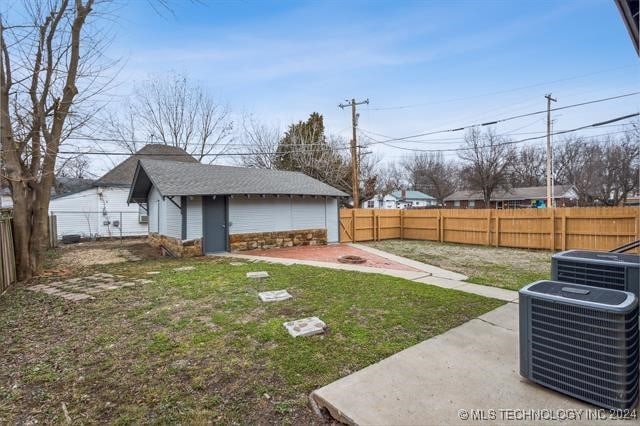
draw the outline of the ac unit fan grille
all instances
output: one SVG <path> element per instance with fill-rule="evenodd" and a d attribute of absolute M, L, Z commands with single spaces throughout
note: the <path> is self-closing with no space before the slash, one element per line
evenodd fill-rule
<path fill-rule="evenodd" d="M 625 267 L 606 264 L 580 262 L 558 259 L 557 261 L 557 280 L 563 282 L 590 285 L 595 285 L 598 287 L 625 291 Z"/>
<path fill-rule="evenodd" d="M 639 331 L 637 326 L 638 308 L 624 315 L 611 313 L 585 307 L 557 303 L 533 298 L 531 302 L 531 378 L 544 385 L 573 395 L 606 407 L 620 408 L 636 400 L 637 394 L 637 384 L 640 373 L 638 366 L 639 357 L 638 348 Z"/>

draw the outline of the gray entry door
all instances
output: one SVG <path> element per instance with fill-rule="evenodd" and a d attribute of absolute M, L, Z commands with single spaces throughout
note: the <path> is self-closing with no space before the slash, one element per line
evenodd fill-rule
<path fill-rule="evenodd" d="M 203 197 L 203 223 L 204 245 L 204 253 L 210 253 L 219 252 L 227 250 L 227 228 L 226 205 L 226 197 L 216 197 L 214 200 L 212 196 Z"/>

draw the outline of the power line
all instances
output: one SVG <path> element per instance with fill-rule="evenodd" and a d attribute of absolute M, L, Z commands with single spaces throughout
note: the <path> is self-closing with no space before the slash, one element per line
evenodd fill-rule
<path fill-rule="evenodd" d="M 569 133 L 593 127 L 598 127 L 607 124 L 635 117 L 640 116 L 640 113 L 633 113 L 608 120 L 572 129 L 550 133 L 551 136 Z M 474 148 L 465 147 L 446 149 L 424 149 L 404 147 L 389 144 L 388 141 L 379 141 L 372 138 L 375 142 L 393 148 L 407 151 L 420 152 L 456 152 L 469 150 Z M 480 146 L 477 148 L 484 148 L 494 146 L 509 145 L 546 138 L 548 136 L 547 135 L 536 136 L 514 141 L 508 141 L 491 145 Z"/>
<path fill-rule="evenodd" d="M 542 114 L 547 114 L 547 109 L 512 116 L 501 119 L 468 125 L 456 128 L 433 131 L 402 137 L 389 139 L 384 142 L 405 141 L 409 139 L 443 133 L 456 132 L 475 127 L 487 126 L 530 116 Z M 637 91 L 620 95 L 588 101 L 570 105 L 550 109 L 551 112 L 571 108 L 597 103 L 638 95 L 640 92 Z"/>

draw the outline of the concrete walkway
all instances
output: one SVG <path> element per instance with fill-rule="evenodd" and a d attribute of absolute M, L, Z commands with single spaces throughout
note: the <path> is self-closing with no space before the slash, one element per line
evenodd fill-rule
<path fill-rule="evenodd" d="M 328 410 L 335 419 L 348 424 L 363 425 L 422 425 L 515 424 L 519 425 L 560 424 L 581 425 L 606 423 L 594 416 L 608 414 L 604 412 L 599 414 L 596 408 L 529 382 L 518 374 L 518 304 L 509 303 L 436 337 L 429 339 L 313 392 L 309 398 L 315 411 Z M 635 424 L 633 420 L 619 424 Z M 572 420 L 563 417 L 575 416 Z M 536 416 L 546 416 L 536 420 Z"/>
<path fill-rule="evenodd" d="M 251 255 L 236 253 L 216 253 L 215 256 L 227 257 L 289 265 L 297 264 L 343 270 L 382 274 L 446 288 L 453 289 L 510 302 L 517 303 L 518 293 L 514 291 L 493 287 L 474 284 L 463 281 L 468 278 L 461 274 L 409 259 L 359 244 L 349 244 L 351 246 L 378 256 L 386 258 L 394 262 L 406 265 L 415 270 L 403 270 L 347 264 L 320 261 Z"/>

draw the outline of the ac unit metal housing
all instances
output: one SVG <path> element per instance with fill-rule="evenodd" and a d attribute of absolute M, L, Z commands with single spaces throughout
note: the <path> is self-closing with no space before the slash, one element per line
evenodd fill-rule
<path fill-rule="evenodd" d="M 552 280 L 631 292 L 640 298 L 640 255 L 592 251 L 571 250 L 558 253 L 552 256 L 552 271 L 551 276 Z"/>
<path fill-rule="evenodd" d="M 601 407 L 611 409 L 629 409 L 634 407 L 638 398 L 639 362 L 639 331 L 638 298 L 632 293 L 553 281 L 537 281 L 521 289 L 519 293 L 520 325 L 520 374 L 536 383 Z"/>

